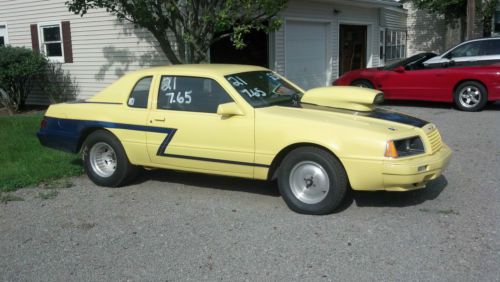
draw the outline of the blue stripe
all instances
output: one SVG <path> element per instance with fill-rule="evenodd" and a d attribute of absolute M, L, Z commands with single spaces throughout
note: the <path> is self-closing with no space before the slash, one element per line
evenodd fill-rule
<path fill-rule="evenodd" d="M 157 155 L 159 156 L 194 160 L 230 164 L 258 167 L 270 167 L 269 165 L 234 161 L 199 157 L 173 154 L 167 154 L 166 149 L 176 133 L 177 129 L 173 128 L 160 127 L 129 124 L 100 121 L 65 119 L 46 117 L 47 125 L 36 134 L 43 145 L 49 147 L 77 153 L 78 151 L 78 142 L 84 130 L 91 128 L 111 128 L 149 132 L 162 133 L 168 134 L 158 148 Z"/>

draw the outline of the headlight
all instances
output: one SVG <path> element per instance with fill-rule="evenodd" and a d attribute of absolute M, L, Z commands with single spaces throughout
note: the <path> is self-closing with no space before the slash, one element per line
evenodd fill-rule
<path fill-rule="evenodd" d="M 387 142 L 385 154 L 386 157 L 391 157 L 393 158 L 410 156 L 424 153 L 425 151 L 421 138 L 417 136 L 413 137 L 399 140 L 391 140 Z"/>

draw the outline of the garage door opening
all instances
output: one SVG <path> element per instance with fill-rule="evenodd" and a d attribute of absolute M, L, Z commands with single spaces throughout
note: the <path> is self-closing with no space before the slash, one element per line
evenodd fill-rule
<path fill-rule="evenodd" d="M 367 49 L 367 26 L 359 25 L 340 25 L 339 57 L 339 76 L 351 70 L 365 68 L 367 63 L 366 57 Z"/>
<path fill-rule="evenodd" d="M 246 47 L 242 49 L 236 49 L 231 41 L 229 37 L 224 38 L 211 45 L 210 50 L 210 59 L 211 63 L 243 64 L 250 65 L 254 65 L 268 67 L 269 63 L 268 50 L 268 43 L 269 41 L 267 32 L 254 30 L 244 36 L 244 42 L 246 43 Z"/>

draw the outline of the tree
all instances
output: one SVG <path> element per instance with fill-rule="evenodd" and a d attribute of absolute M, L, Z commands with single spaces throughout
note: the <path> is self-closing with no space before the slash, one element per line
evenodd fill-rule
<path fill-rule="evenodd" d="M 91 9 L 104 8 L 119 19 L 131 22 L 150 31 L 159 43 L 160 47 L 172 64 L 189 63 L 197 63 L 205 61 L 211 44 L 225 37 L 229 37 L 237 49 L 245 48 L 244 35 L 254 30 L 262 30 L 271 31 L 277 29 L 282 22 L 274 16 L 285 7 L 287 0 L 72 0 L 65 2 L 71 12 L 83 16 Z"/>
<path fill-rule="evenodd" d="M 465 32 L 467 29 L 467 37 L 472 37 L 474 25 L 476 15 L 482 17 L 483 26 L 486 31 L 491 24 L 491 20 L 492 14 L 496 7 L 498 0 L 410 0 L 418 9 L 425 9 L 434 14 L 443 15 L 446 21 L 453 26 L 458 22 L 462 24 L 463 38 L 466 34 Z M 472 14 L 468 15 L 469 10 Z"/>
<path fill-rule="evenodd" d="M 492 28 L 492 23 L 493 15 L 495 11 L 498 4 L 498 0 L 483 0 L 482 6 L 483 22 L 483 36 L 491 36 Z"/>

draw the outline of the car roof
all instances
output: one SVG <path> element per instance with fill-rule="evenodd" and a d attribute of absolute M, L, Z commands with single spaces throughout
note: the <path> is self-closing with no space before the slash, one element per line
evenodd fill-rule
<path fill-rule="evenodd" d="M 500 37 L 489 37 L 485 38 L 479 38 L 465 41 L 457 45 L 460 45 L 464 43 L 479 41 L 496 40 L 500 40 Z"/>
<path fill-rule="evenodd" d="M 143 69 L 132 72 L 136 74 L 139 73 L 184 73 L 182 74 L 188 73 L 191 75 L 198 75 L 202 76 L 207 74 L 207 73 L 219 75 L 227 75 L 237 73 L 255 71 L 264 71 L 269 70 L 263 67 L 250 65 L 226 64 L 181 64 L 177 65 L 174 65 L 155 67 Z"/>

